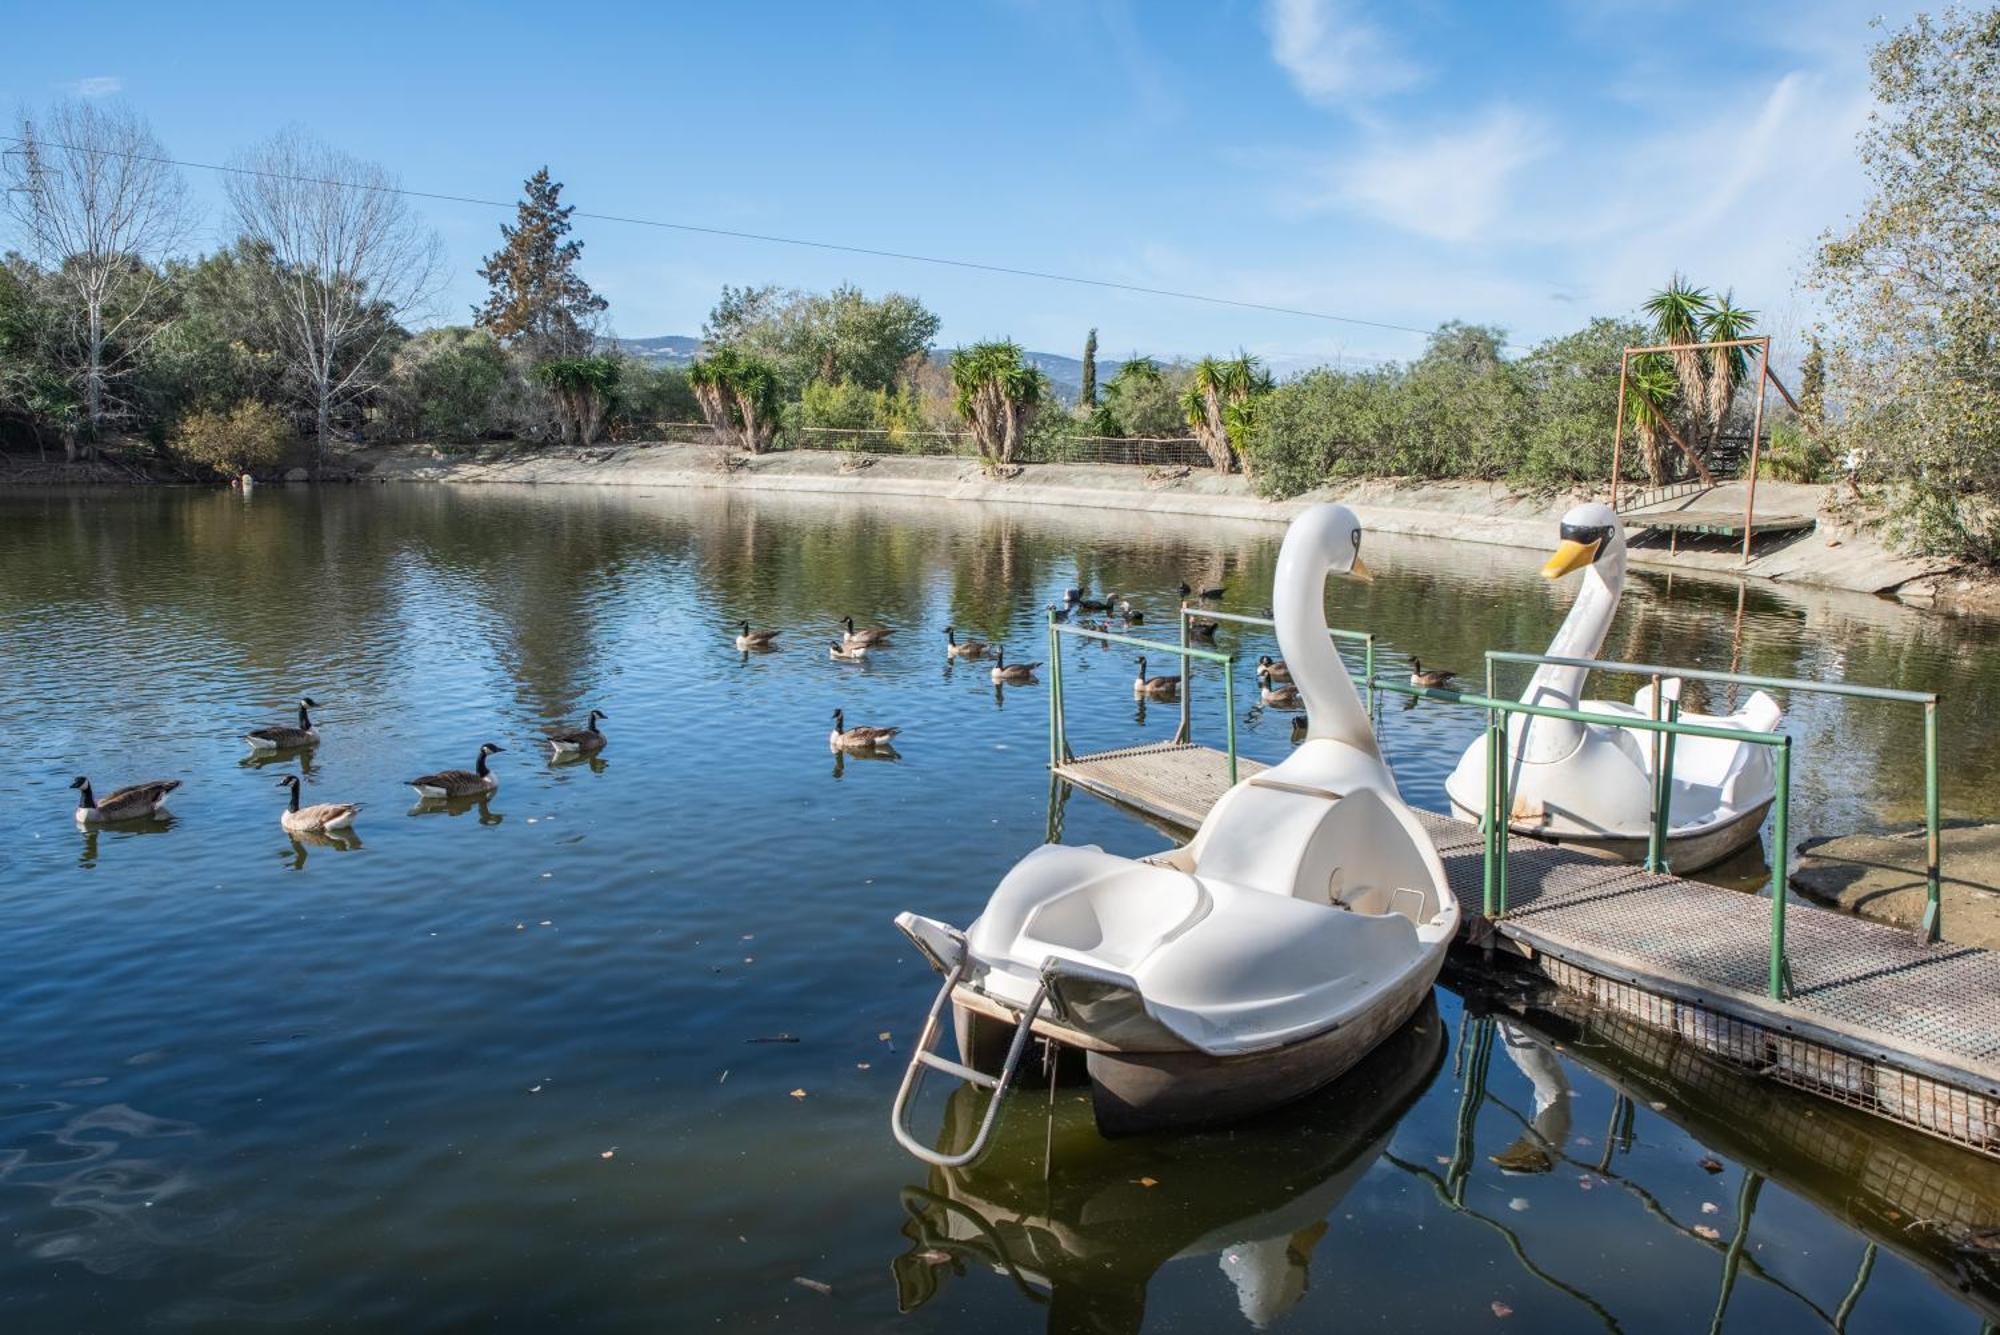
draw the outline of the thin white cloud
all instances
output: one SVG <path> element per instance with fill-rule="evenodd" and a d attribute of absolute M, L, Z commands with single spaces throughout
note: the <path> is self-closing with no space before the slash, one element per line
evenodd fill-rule
<path fill-rule="evenodd" d="M 1322 105 L 1335 106 L 1408 87 L 1421 79 L 1424 71 L 1398 53 L 1382 30 L 1359 15 L 1345 0 L 1266 0 L 1264 22 L 1273 57 L 1303 96 Z"/>
<path fill-rule="evenodd" d="M 1420 136 L 1381 134 L 1364 150 L 1318 171 L 1324 185 L 1299 201 L 1308 211 L 1337 210 L 1364 215 L 1406 232 L 1452 243 L 1488 239 L 1510 208 L 1513 183 L 1522 170 L 1547 155 L 1551 146 L 1542 121 L 1514 107 L 1502 105 L 1485 109 L 1466 125 Z"/>
<path fill-rule="evenodd" d="M 85 76 L 69 86 L 76 95 L 86 98 L 95 98 L 115 95 L 122 91 L 123 84 L 122 77 L 114 75 Z"/>

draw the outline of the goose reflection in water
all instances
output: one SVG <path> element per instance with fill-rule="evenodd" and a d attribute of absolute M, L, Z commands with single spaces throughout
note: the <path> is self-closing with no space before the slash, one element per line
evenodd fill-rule
<path fill-rule="evenodd" d="M 108 826 L 96 824 L 77 824 L 83 841 L 77 862 L 80 867 L 91 868 L 97 865 L 100 853 L 100 838 L 107 836 L 117 838 L 166 833 L 178 823 L 178 819 L 170 810 L 162 809 L 150 817 L 117 822 Z"/>
<path fill-rule="evenodd" d="M 239 767 L 251 771 L 260 771 L 268 767 L 296 764 L 298 773 L 302 776 L 310 778 L 319 772 L 319 767 L 315 762 L 315 748 L 302 749 L 250 751 L 238 760 Z"/>
<path fill-rule="evenodd" d="M 408 815 L 413 816 L 443 815 L 453 817 L 463 816 L 469 812 L 476 812 L 478 824 L 485 826 L 496 826 L 504 822 L 504 815 L 492 809 L 494 794 L 488 793 L 456 798 L 443 798 L 431 797 L 421 798 L 409 808 Z"/>
<path fill-rule="evenodd" d="M 906 1252 L 891 1263 L 901 1310 L 908 1312 L 935 1298 L 946 1281 L 971 1266 L 1008 1275 L 1027 1302 L 1046 1307 L 1048 1331 L 1137 1332 L 1143 1325 L 1148 1284 L 1164 1264 L 1178 1258 L 1213 1256 L 1233 1286 L 1246 1323 L 1262 1329 L 1295 1308 L 1308 1289 L 1316 1250 L 1339 1203 L 1387 1146 L 1399 1121 L 1429 1087 L 1443 1064 L 1447 1039 L 1434 999 L 1341 1080 L 1296 1105 L 1221 1132 L 1106 1140 L 1097 1135 L 1087 1093 L 1062 1091 L 1051 1103 L 1025 1092 L 1003 1109 L 988 1152 L 966 1168 L 932 1170 L 925 1186 L 904 1189 Z M 967 1084 L 948 1099 L 940 1145 L 965 1144 L 984 1112 L 985 1093 Z"/>
<path fill-rule="evenodd" d="M 328 849 L 345 852 L 359 850 L 364 846 L 359 836 L 348 830 L 322 832 L 298 831 L 288 833 L 292 869 L 297 870 L 304 869 L 311 849 Z"/>
<path fill-rule="evenodd" d="M 833 752 L 832 778 L 839 780 L 844 777 L 848 761 L 898 763 L 903 758 L 892 746 L 884 745 L 872 749 L 855 751 L 837 750 Z"/>

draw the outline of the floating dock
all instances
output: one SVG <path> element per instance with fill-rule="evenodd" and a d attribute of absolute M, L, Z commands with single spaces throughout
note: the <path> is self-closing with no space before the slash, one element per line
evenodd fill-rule
<path fill-rule="evenodd" d="M 1480 943 L 1511 947 L 1565 989 L 1763 1075 L 1916 1128 L 1989 1156 L 2000 1157 L 2000 954 L 1964 946 L 1928 943 L 1914 933 L 1792 901 L 1785 935 L 1793 988 L 1783 1001 L 1767 995 L 1771 905 L 1753 895 L 1667 875 L 1519 837 L 1508 839 L 1508 911 L 1491 921 L 1483 917 L 1485 837 L 1476 826 L 1430 812 L 1418 812 L 1438 849 L 1469 934 Z M 1062 780 L 1180 830 L 1193 831 L 1232 782 L 1230 759 L 1224 751 L 1183 743 L 1164 743 L 1070 757 L 1052 768 Z M 1268 767 L 1238 756 L 1237 778 Z"/>

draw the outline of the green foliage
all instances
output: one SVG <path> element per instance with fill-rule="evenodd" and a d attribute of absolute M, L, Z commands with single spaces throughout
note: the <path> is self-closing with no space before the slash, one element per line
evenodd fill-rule
<path fill-rule="evenodd" d="M 1643 344 L 1647 332 L 1634 321 L 1597 318 L 1581 331 L 1542 342 L 1520 361 L 1518 369 L 1526 405 L 1523 456 L 1507 470 L 1524 480 L 1549 485 L 1607 479 L 1611 472 L 1613 438 L 1610 428 L 1616 423 L 1620 357 L 1625 347 Z M 1639 467 L 1636 451 L 1624 462 L 1629 473 Z"/>
<path fill-rule="evenodd" d="M 1833 472 L 1826 451 L 1811 439 L 1799 422 L 1781 419 L 1773 424 L 1760 459 L 1759 476 L 1771 480 L 1799 483 L 1818 483 L 1831 481 Z"/>
<path fill-rule="evenodd" d="M 712 349 L 728 349 L 763 359 L 776 371 L 785 394 L 799 394 L 808 383 L 849 381 L 872 390 L 894 386 L 908 361 L 926 353 L 939 327 L 939 318 L 914 297 L 892 292 L 879 299 L 869 300 L 858 287 L 846 284 L 824 294 L 757 288 L 726 288 L 703 328 L 704 340 Z"/>
<path fill-rule="evenodd" d="M 782 419 L 783 397 L 780 377 L 776 366 L 766 358 L 725 346 L 690 365 L 687 381 L 706 422 L 725 439 L 731 438 L 753 454 L 768 450 Z"/>
<path fill-rule="evenodd" d="M 812 446 L 856 450 L 899 450 L 920 448 L 923 437 L 917 434 L 925 429 L 921 406 L 913 392 L 903 389 L 871 389 L 851 381 L 825 382 L 816 381 L 805 386 L 797 419 L 802 427 L 818 429 L 803 435 L 803 443 Z"/>
<path fill-rule="evenodd" d="M 1096 357 L 1098 345 L 1097 331 L 1094 327 L 1089 330 L 1084 346 L 1078 403 L 1081 408 L 1087 411 L 1098 407 Z"/>
<path fill-rule="evenodd" d="M 557 411 L 561 441 L 577 446 L 587 445 L 595 439 L 619 385 L 623 366 L 620 359 L 611 356 L 555 357 L 534 367 L 533 378 L 549 392 Z"/>
<path fill-rule="evenodd" d="M 695 419 L 700 412 L 685 368 L 650 365 L 637 359 L 623 358 L 619 392 L 609 419 L 612 433 L 620 439 L 645 439 L 654 435 L 661 424 L 685 423 Z"/>
<path fill-rule="evenodd" d="M 2000 228 L 1993 224 L 2000 207 L 2000 6 L 1988 5 L 1919 16 L 1886 36 L 1870 56 L 1876 108 L 1857 146 L 1874 191 L 1853 226 L 1825 240 L 1814 275 L 1834 321 L 1826 362 L 1827 426 L 1834 452 L 1855 457 L 1862 476 L 1887 484 L 1893 533 L 1921 552 L 2000 562 Z"/>
<path fill-rule="evenodd" d="M 971 426 L 982 457 L 989 467 L 1013 462 L 1024 432 L 1044 400 L 1051 397 L 1046 377 L 1036 368 L 1024 362 L 1022 348 L 1009 339 L 975 344 L 953 352 L 950 364 L 956 410 Z"/>
<path fill-rule="evenodd" d="M 281 461 L 292 439 L 290 424 L 279 410 L 247 399 L 223 410 L 200 409 L 186 416 L 173 439 L 173 453 L 186 462 L 229 476 L 271 468 Z"/>
<path fill-rule="evenodd" d="M 397 351 L 380 408 L 382 428 L 391 436 L 441 442 L 472 442 L 513 427 L 518 421 L 520 389 L 511 357 L 489 330 L 459 326 L 429 330 L 410 339 Z"/>
<path fill-rule="evenodd" d="M 1106 385 L 1095 434 L 1147 438 L 1160 438 L 1185 435 L 1186 424 L 1180 400 L 1189 369 L 1179 363 L 1165 369 L 1155 359 L 1136 355 L 1122 364 Z"/>

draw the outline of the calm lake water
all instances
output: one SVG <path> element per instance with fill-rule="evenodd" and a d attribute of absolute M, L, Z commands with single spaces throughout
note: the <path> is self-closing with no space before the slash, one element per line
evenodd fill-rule
<path fill-rule="evenodd" d="M 1073 511 L 622 490 L 393 489 L 0 496 L 0 966 L 0 1325 L 25 1332 L 152 1329 L 1015 1331 L 1494 1329 L 1976 1331 L 2000 1313 L 2000 1166 L 1777 1088 L 1546 994 L 1451 976 L 1432 1010 L 1340 1086 L 1266 1121 L 1201 1136 L 1100 1143 L 1080 1093 L 1014 1099 L 996 1152 L 965 1173 L 930 1173 L 894 1147 L 886 1109 L 934 980 L 889 924 L 902 907 L 965 923 L 1001 873 L 1051 828 L 1045 686 L 1006 689 L 944 659 L 943 625 L 1043 658 L 1042 606 L 1071 583 L 1126 591 L 1169 637 L 1175 584 L 1227 584 L 1230 610 L 1263 610 L 1278 528 Z M 1607 654 L 1945 690 L 1946 810 L 1973 815 L 2000 767 L 2000 673 L 1988 625 L 1931 618 L 1878 600 L 1681 579 L 1636 572 Z M 1334 622 L 1373 629 L 1396 651 L 1474 673 L 1484 647 L 1541 648 L 1567 607 L 1530 552 L 1374 537 L 1365 550 L 1378 582 L 1334 587 Z M 1800 837 L 1913 820 L 1923 797 L 1913 717 L 1800 698 L 1786 721 L 1801 743 Z M 1083 650 L 1065 675 L 1077 749 L 1166 737 L 1177 711 L 1134 707 L 1127 653 Z M 1387 700 L 1381 726 L 1406 796 L 1432 808 L 1476 717 Z M 66 784 L 86 772 L 99 786 L 181 777 L 170 822 L 82 834 Z M 461 812 L 413 813 L 406 777 L 471 761 L 482 741 L 501 743 L 498 796 Z M 357 848 L 295 844 L 278 827 L 281 773 L 303 774 L 307 800 L 363 801 Z M 318 698 L 322 745 L 306 760 L 247 762 L 240 732 L 288 718 L 300 693 Z M 1140 854 L 1160 839 L 1138 820 L 1077 794 L 1059 812 L 1064 839 Z M 833 760 L 825 743 L 835 705 L 853 722 L 902 726 L 900 762 Z M 554 766 L 536 735 L 599 707 L 611 742 L 600 764 Z M 899 627 L 896 647 L 855 668 L 826 658 L 841 614 Z M 1239 682 L 1245 751 L 1270 760 L 1287 749 L 1289 718 L 1258 712 L 1247 666 Z M 729 640 L 737 619 L 786 628 L 781 652 L 742 657 Z M 1220 737 L 1220 690 L 1198 693 L 1197 735 Z M 928 1112 L 956 1125 L 978 1108 L 963 1091 Z"/>

